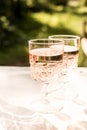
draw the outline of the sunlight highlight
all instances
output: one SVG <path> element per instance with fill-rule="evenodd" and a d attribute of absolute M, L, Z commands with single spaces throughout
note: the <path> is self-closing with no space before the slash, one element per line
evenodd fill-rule
<path fill-rule="evenodd" d="M 45 24 L 51 27 L 56 27 L 58 25 L 59 19 L 57 15 L 48 14 L 43 12 L 39 13 L 35 13 L 33 16 L 34 19 L 35 17 L 35 19 L 43 24 Z"/>

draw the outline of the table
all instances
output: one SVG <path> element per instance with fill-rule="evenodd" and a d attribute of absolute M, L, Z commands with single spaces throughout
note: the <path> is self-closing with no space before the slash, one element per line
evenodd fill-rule
<path fill-rule="evenodd" d="M 38 114 L 45 122 L 43 123 L 47 123 L 46 122 L 52 126 L 52 127 L 49 128 L 49 130 L 87 130 L 87 68 L 83 68 L 79 67 L 79 68 L 73 71 L 70 75 L 70 81 L 71 85 L 75 88 L 75 91 L 77 91 L 79 96 L 78 96 L 76 101 L 68 100 L 63 100 L 62 102 L 64 106 L 62 110 L 61 111 L 57 113 L 47 114 L 40 113 Z M 23 107 L 29 109 L 30 103 L 32 100 L 36 100 L 37 99 L 41 96 L 40 91 L 41 91 L 41 87 L 39 83 L 33 80 L 30 75 L 30 68 L 28 67 L 15 67 L 1 66 L 0 69 L 0 102 L 2 106 L 6 105 L 6 103 L 11 105 L 14 106 L 21 106 L 18 108 L 22 108 Z M 50 125 L 47 125 L 44 129 L 44 130 L 48 130 L 48 128 L 46 128 Z M 32 130 L 34 129 L 30 129 L 28 130 Z"/>

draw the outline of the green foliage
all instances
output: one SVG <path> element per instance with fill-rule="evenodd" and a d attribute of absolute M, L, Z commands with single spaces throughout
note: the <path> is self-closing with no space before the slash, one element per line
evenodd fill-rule
<path fill-rule="evenodd" d="M 27 8 L 26 1 L 19 0 L 13 1 L 15 0 L 3 0 L 1 1 L 0 2 L 0 51 L 3 48 L 10 46 L 17 43 L 23 42 L 24 40 L 22 36 L 22 34 L 19 28 L 16 27 L 16 22 L 20 20 L 22 21 L 22 20 L 26 18 L 26 10 Z"/>
<path fill-rule="evenodd" d="M 22 66 L 29 65 L 28 58 L 28 53 L 26 49 L 26 46 L 22 44 L 23 45 L 18 44 L 20 45 L 14 45 L 16 46 L 5 49 L 2 51 L 0 51 L 0 65 L 11 65 Z"/>
<path fill-rule="evenodd" d="M 52 8 L 51 8 L 48 0 L 32 0 L 32 4 L 29 4 L 28 7 L 29 11 L 36 12 L 43 11 L 47 12 L 51 12 L 52 10 Z"/>
<path fill-rule="evenodd" d="M 84 53 L 82 49 L 82 45 L 80 48 L 78 61 L 78 67 L 87 67 L 87 57 Z"/>
<path fill-rule="evenodd" d="M 59 5 L 66 6 L 68 5 L 68 0 L 48 0 L 55 5 Z"/>
<path fill-rule="evenodd" d="M 85 4 L 83 5 L 87 6 L 87 0 L 85 0 Z"/>
<path fill-rule="evenodd" d="M 78 9 L 80 8 L 75 8 L 73 9 L 67 6 L 66 7 L 64 11 L 65 4 L 64 6 L 57 6 L 58 3 L 55 2 L 62 2 L 62 0 L 30 0 L 32 1 L 28 4 L 27 5 L 26 0 L 1 0 L 0 3 L 0 65 L 28 65 L 28 41 L 29 39 L 38 38 L 45 38 L 49 36 L 49 35 L 58 34 L 71 34 L 78 35 L 82 36 L 82 24 L 87 14 L 85 9 L 85 12 L 83 7 L 83 10 Z M 80 54 L 79 63 L 80 66 L 83 61 L 83 54 Z M 84 59 L 84 66 L 87 66 L 87 62 L 86 64 Z M 63 0 L 64 3 L 64 1 L 68 2 L 65 0 Z M 63 3 L 59 4 L 62 5 L 62 4 Z"/>

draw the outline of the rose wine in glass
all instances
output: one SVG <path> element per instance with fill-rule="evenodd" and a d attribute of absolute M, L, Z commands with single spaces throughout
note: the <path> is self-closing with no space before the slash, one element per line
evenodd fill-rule
<path fill-rule="evenodd" d="M 62 54 L 60 52 L 53 50 L 55 49 L 47 48 L 41 48 L 37 49 L 32 49 L 30 52 L 30 64 L 32 64 L 32 68 L 31 71 L 32 71 L 31 73 L 33 78 L 37 80 L 39 80 L 45 82 L 49 80 L 55 76 L 55 75 L 58 77 L 58 74 L 56 75 L 56 72 L 58 68 L 58 64 L 62 65 L 61 64 L 62 60 Z"/>

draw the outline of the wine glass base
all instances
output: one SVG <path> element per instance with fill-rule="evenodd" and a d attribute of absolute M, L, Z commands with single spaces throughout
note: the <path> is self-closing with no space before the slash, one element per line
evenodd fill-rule
<path fill-rule="evenodd" d="M 48 96 L 49 96 L 58 100 L 72 100 L 77 97 L 78 97 L 78 95 L 77 91 L 75 91 L 74 87 L 71 86 L 70 83 L 66 83 L 60 82 L 59 85 L 60 87 L 55 89 L 54 91 L 49 92 Z"/>
<path fill-rule="evenodd" d="M 32 101 L 29 107 L 31 110 L 42 113 L 57 113 L 57 111 L 59 111 L 63 108 L 62 103 L 59 103 L 59 105 L 57 101 L 57 104 L 58 105 L 56 105 L 49 101 L 45 99 L 44 100 L 40 99 L 34 101 Z M 55 101 L 54 100 L 54 102 L 55 102 Z"/>

